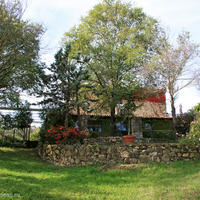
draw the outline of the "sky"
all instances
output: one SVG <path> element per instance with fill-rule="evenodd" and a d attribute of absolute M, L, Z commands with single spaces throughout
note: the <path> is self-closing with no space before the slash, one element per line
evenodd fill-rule
<path fill-rule="evenodd" d="M 89 10 L 93 9 L 93 6 L 101 2 L 101 0 L 25 0 L 27 7 L 24 16 L 25 19 L 29 19 L 30 21 L 40 23 L 45 27 L 46 31 L 42 39 L 41 48 L 41 59 L 48 64 L 52 63 L 54 60 L 54 55 L 60 46 L 62 37 L 63 37 L 65 32 L 69 31 L 72 27 L 79 24 L 80 18 L 86 16 Z M 151 16 L 155 18 L 160 22 L 162 26 L 169 30 L 172 41 L 175 40 L 176 36 L 183 31 L 189 31 L 191 35 L 191 39 L 196 43 L 200 43 L 200 0 L 139 0 L 129 1 L 125 0 L 122 2 L 130 2 L 135 7 L 141 7 L 147 15 Z M 182 104 L 182 109 L 184 113 L 200 102 L 200 90 L 197 90 L 195 86 L 193 85 L 180 91 L 177 98 L 176 103 L 176 109 L 179 113 L 179 105 Z M 171 113 L 170 112 L 169 96 L 167 94 L 167 112 Z"/>

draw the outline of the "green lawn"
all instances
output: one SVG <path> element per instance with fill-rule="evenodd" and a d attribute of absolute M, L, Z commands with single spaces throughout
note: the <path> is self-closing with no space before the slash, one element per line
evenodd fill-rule
<path fill-rule="evenodd" d="M 0 148 L 0 199 L 15 199 L 34 200 L 43 199 L 41 200 L 50 199 L 57 200 L 90 199 L 99 200 L 97 199 L 124 200 L 148 200 L 167 199 L 172 200 L 176 199 L 185 200 L 183 199 L 193 200 L 200 199 L 200 161 L 192 162 L 177 162 L 169 164 L 160 164 L 156 163 L 146 164 L 145 168 L 141 168 L 134 170 L 119 170 L 99 171 L 99 166 L 81 167 L 73 167 L 67 168 L 54 166 L 43 161 L 38 158 L 33 150 L 24 149 Z"/>

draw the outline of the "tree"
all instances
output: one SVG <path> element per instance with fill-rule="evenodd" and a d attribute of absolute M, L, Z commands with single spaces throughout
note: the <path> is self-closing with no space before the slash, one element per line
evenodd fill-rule
<path fill-rule="evenodd" d="M 148 16 L 139 8 L 133 8 L 131 4 L 127 3 L 123 3 L 119 0 L 103 0 L 103 2 L 95 6 L 86 17 L 81 19 L 80 25 L 71 29 L 69 32 L 65 33 L 64 41 L 72 41 L 73 51 L 80 50 L 87 55 L 92 55 L 92 59 L 89 68 L 93 80 L 91 82 L 97 90 L 96 94 L 100 100 L 101 105 L 97 106 L 100 108 L 110 112 L 111 120 L 111 128 L 110 134 L 114 136 L 115 114 L 116 116 L 115 109 L 117 105 L 122 103 L 122 100 L 133 98 L 125 103 L 126 104 L 133 101 L 134 94 L 146 86 L 148 81 L 145 78 L 142 73 L 145 63 L 150 60 L 152 56 L 159 50 L 159 42 L 162 36 L 158 22 L 154 19 Z M 133 110 L 137 107 L 136 106 L 132 106 Z M 123 106 L 127 108 L 131 106 Z"/>
<path fill-rule="evenodd" d="M 196 114 L 195 110 L 191 109 L 193 110 L 189 110 L 188 112 L 181 114 L 176 117 L 176 131 L 179 135 L 180 134 L 184 135 L 188 133 L 190 129 L 190 125 L 191 123 L 195 118 L 195 114 Z"/>
<path fill-rule="evenodd" d="M 27 102 L 24 103 L 26 104 L 20 104 L 18 107 L 19 110 L 17 112 L 14 117 L 15 125 L 15 127 L 22 130 L 23 132 L 23 139 L 26 140 L 30 140 L 30 131 L 31 123 L 33 122 L 32 115 L 30 109 L 30 104 Z"/>
<path fill-rule="evenodd" d="M 193 61 L 199 56 L 199 45 L 192 42 L 190 36 L 188 32 L 184 32 L 178 36 L 177 41 L 177 45 L 170 44 L 169 41 L 165 41 L 162 46 L 162 50 L 161 50 L 159 55 L 156 55 L 150 64 L 150 68 L 154 74 L 158 76 L 161 81 L 162 79 L 163 86 L 168 90 L 170 97 L 171 109 L 173 121 L 173 125 L 174 133 L 176 133 L 176 119 L 175 102 L 178 92 L 189 85 L 194 81 L 196 77 L 191 75 Z M 185 79 L 184 81 L 180 82 L 181 79 Z M 188 76 L 193 76 L 191 77 L 188 80 Z"/>
<path fill-rule="evenodd" d="M 193 110 L 196 112 L 200 112 L 200 103 L 199 103 L 195 106 L 194 106 Z"/>
<path fill-rule="evenodd" d="M 14 128 L 15 126 L 14 119 L 12 115 L 8 114 L 5 115 L 1 114 L 1 128 L 3 129 L 2 136 L 3 141 L 5 140 L 6 130 L 9 130 Z"/>
<path fill-rule="evenodd" d="M 49 70 L 49 74 L 43 77 L 43 88 L 41 88 L 41 96 L 44 96 L 44 100 L 39 103 L 42 104 L 49 110 L 57 110 L 61 113 L 65 114 L 64 124 L 67 128 L 69 125 L 69 115 L 72 110 L 76 110 L 77 112 L 79 124 L 79 128 L 81 128 L 80 115 L 81 115 L 80 111 L 81 107 L 83 110 L 88 109 L 88 105 L 87 100 L 82 98 L 82 90 L 87 87 L 87 81 L 89 77 L 88 72 L 85 67 L 89 61 L 91 59 L 87 56 L 82 57 L 80 53 L 72 58 L 68 57 L 71 50 L 71 45 L 67 44 L 62 50 L 62 48 L 56 53 L 55 58 L 55 62 L 51 66 L 47 68 Z"/>
<path fill-rule="evenodd" d="M 14 1 L 6 0 L 0 0 L 0 64 L 0 104 L 7 104 L 19 101 L 19 94 L 20 90 L 26 90 L 32 88 L 35 84 L 37 80 L 39 72 L 41 72 L 40 68 L 38 52 L 39 52 L 40 38 L 43 32 L 43 29 L 41 25 L 31 23 L 22 19 L 23 13 L 23 9 L 22 5 L 19 0 Z"/>

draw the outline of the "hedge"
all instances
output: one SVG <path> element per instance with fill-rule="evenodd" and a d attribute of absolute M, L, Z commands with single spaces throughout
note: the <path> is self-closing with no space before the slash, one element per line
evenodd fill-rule
<path fill-rule="evenodd" d="M 172 130 L 143 130 L 143 137 L 146 138 L 153 138 L 168 139 L 173 140 L 174 138 L 174 134 Z"/>

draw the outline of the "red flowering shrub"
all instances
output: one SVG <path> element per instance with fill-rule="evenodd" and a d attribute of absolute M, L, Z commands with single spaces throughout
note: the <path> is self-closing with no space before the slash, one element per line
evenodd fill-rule
<path fill-rule="evenodd" d="M 89 136 L 89 133 L 85 130 L 87 129 L 81 130 L 81 131 L 77 128 L 72 127 L 68 128 L 58 125 L 60 126 L 51 126 L 47 133 L 43 136 L 45 136 L 45 141 L 46 141 L 51 144 L 71 144 L 77 142 L 81 142 L 83 139 L 84 138 Z"/>

